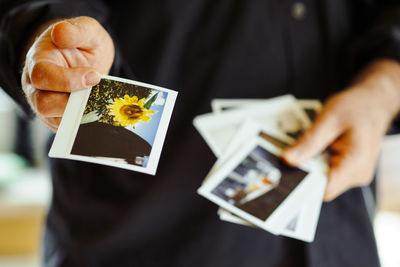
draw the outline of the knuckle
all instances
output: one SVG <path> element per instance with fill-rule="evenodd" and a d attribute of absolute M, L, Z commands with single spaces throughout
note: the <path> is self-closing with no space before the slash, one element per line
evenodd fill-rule
<path fill-rule="evenodd" d="M 24 87 L 26 88 L 23 88 L 26 96 L 33 108 L 36 109 L 36 95 L 38 92 L 38 91 L 35 87 L 30 84 L 28 84 Z"/>
<path fill-rule="evenodd" d="M 69 76 L 65 73 L 60 71 L 57 83 L 59 88 L 55 88 L 62 91 L 69 92 L 71 91 L 71 77 L 67 77 Z"/>
<path fill-rule="evenodd" d="M 33 67 L 30 74 L 30 80 L 33 86 L 40 89 L 44 89 L 43 87 L 45 83 L 46 77 L 45 78 L 46 74 L 43 64 L 39 63 L 36 63 Z"/>
<path fill-rule="evenodd" d="M 74 78 L 72 74 L 71 76 L 71 73 L 63 71 L 60 71 L 58 82 L 60 87 L 59 89 L 64 92 L 71 92 L 74 88 Z"/>
<path fill-rule="evenodd" d="M 35 88 L 43 90 L 60 91 L 71 91 L 71 83 L 70 78 L 63 68 L 55 65 L 49 65 L 43 62 L 37 62 L 33 67 L 30 75 L 30 79 L 31 83 Z"/>
<path fill-rule="evenodd" d="M 36 110 L 40 115 L 45 116 L 47 115 L 48 111 L 49 102 L 45 94 L 41 93 L 37 93 L 35 99 L 36 106 Z"/>

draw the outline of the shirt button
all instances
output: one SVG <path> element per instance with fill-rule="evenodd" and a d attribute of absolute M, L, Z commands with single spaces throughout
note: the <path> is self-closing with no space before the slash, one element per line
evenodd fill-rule
<path fill-rule="evenodd" d="M 291 10 L 291 14 L 294 19 L 299 20 L 299 21 L 304 19 L 306 16 L 306 7 L 304 3 L 300 2 L 295 2 L 292 6 Z"/>

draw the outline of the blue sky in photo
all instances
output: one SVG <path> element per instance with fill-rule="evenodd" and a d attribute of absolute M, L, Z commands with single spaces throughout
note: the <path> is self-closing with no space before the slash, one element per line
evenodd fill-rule
<path fill-rule="evenodd" d="M 152 146 L 154 142 L 157 131 L 161 118 L 164 108 L 167 96 L 167 92 L 163 92 L 153 89 L 151 96 L 147 97 L 146 101 L 151 98 L 154 94 L 159 93 L 155 102 L 151 106 L 150 110 L 155 111 L 155 113 L 150 115 L 151 119 L 147 123 L 142 121 L 138 122 L 135 126 L 127 126 L 126 129 L 130 130 L 144 139 Z"/>

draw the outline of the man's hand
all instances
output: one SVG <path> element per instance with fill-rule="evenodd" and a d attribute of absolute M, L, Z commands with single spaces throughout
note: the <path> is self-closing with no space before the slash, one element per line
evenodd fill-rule
<path fill-rule="evenodd" d="M 96 85 L 100 80 L 99 73 L 106 74 L 108 73 L 114 59 L 114 46 L 111 38 L 104 28 L 94 19 L 89 17 L 77 17 L 77 18 L 65 20 L 53 24 L 41 33 L 30 48 L 27 54 L 21 80 L 23 89 L 33 110 L 37 113 L 40 119 L 53 130 L 57 130 L 66 106 L 69 97 L 69 93 Z"/>
<path fill-rule="evenodd" d="M 369 184 L 372 180 L 381 141 L 391 121 L 400 109 L 400 65 L 394 61 L 386 60 L 379 60 L 368 66 L 355 80 L 350 88 L 332 97 L 327 101 L 312 127 L 299 139 L 295 145 L 284 152 L 284 160 L 293 165 L 298 165 L 330 147 L 333 152 L 330 162 L 330 170 L 324 200 L 330 201 L 349 189 L 355 187 Z"/>

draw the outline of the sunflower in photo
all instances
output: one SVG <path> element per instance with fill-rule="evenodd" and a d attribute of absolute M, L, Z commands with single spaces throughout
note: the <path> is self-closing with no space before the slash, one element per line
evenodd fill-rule
<path fill-rule="evenodd" d="M 115 98 L 112 104 L 106 107 L 110 109 L 109 114 L 113 116 L 115 122 L 122 126 L 134 125 L 140 121 L 146 122 L 151 119 L 150 114 L 154 114 L 155 112 L 145 108 L 144 105 L 145 97 L 139 100 L 137 96 L 130 97 L 129 95 L 125 95 L 124 98 Z"/>

